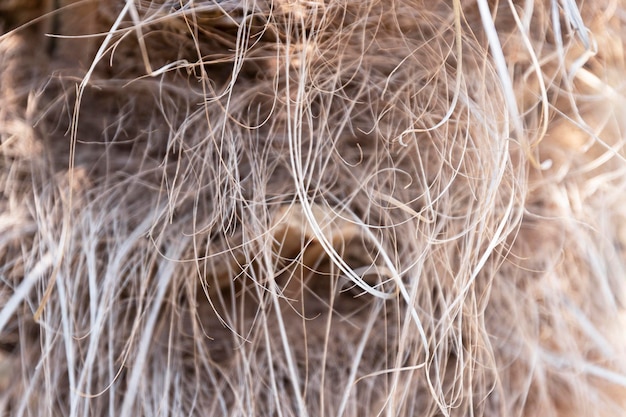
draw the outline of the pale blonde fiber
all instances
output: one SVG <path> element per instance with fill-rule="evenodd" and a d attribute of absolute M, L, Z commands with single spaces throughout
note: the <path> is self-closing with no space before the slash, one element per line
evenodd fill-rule
<path fill-rule="evenodd" d="M 189 416 L 473 416 L 626 416 L 626 1 L 615 0 L 0 0 L 0 416 L 126 417 Z"/>

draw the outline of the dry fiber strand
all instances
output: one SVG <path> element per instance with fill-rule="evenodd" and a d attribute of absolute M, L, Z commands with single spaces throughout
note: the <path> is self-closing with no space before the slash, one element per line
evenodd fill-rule
<path fill-rule="evenodd" d="M 626 101 L 626 0 L 0 0 L 0 416 L 626 416 Z"/>

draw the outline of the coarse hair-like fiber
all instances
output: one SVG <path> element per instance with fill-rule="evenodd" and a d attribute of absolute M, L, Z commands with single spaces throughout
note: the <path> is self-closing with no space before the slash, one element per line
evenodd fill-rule
<path fill-rule="evenodd" d="M 0 416 L 117 416 L 626 416 L 626 0 L 1 0 L 0 9 Z"/>

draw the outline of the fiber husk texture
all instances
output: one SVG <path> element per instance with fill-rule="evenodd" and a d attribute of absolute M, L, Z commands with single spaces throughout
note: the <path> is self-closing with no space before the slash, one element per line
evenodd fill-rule
<path fill-rule="evenodd" d="M 0 6 L 0 299 L 0 416 L 626 416 L 626 168 L 625 1 L 347 0 L 163 0 L 1 1 Z"/>

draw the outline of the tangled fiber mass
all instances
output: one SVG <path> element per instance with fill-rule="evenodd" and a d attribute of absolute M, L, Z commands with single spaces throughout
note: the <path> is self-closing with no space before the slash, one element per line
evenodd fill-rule
<path fill-rule="evenodd" d="M 617 0 L 145 0 L 1 0 L 0 19 L 0 416 L 626 416 L 626 60 L 626 1 Z"/>

